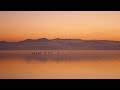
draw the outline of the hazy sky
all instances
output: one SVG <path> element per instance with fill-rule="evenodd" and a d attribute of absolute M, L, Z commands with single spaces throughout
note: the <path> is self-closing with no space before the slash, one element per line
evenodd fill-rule
<path fill-rule="evenodd" d="M 44 37 L 47 38 L 51 39 L 54 38 L 71 38 L 90 39 L 96 39 L 101 40 L 99 39 L 115 40 L 120 40 L 120 11 L 8 11 L 0 11 L 0 41 L 4 41 L 2 40 L 9 41 L 17 41 L 26 39 L 31 38 L 31 39 L 44 38 Z"/>

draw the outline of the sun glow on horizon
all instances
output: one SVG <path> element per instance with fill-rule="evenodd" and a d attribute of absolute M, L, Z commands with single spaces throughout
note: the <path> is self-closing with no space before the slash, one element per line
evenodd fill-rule
<path fill-rule="evenodd" d="M 114 40 L 119 41 L 120 39 L 120 11 L 0 11 L 0 41 L 20 41 L 26 39 L 31 39 L 46 38 L 50 39 L 61 38 L 80 39 L 87 40 Z"/>

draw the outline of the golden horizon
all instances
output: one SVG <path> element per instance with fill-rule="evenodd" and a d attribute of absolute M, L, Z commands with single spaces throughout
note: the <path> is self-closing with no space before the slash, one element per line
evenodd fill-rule
<path fill-rule="evenodd" d="M 0 25 L 0 41 L 20 41 L 26 39 L 48 38 L 49 39 L 60 38 L 64 38 L 90 40 L 110 40 L 119 41 L 120 39 L 120 11 L 33 11 L 0 11 L 0 20 L 1 18 Z"/>

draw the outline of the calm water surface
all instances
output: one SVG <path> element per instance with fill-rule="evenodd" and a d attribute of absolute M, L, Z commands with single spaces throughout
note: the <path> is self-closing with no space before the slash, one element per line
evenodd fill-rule
<path fill-rule="evenodd" d="M 33 51 L 31 50 L 25 51 L 20 50 L 22 51 L 0 51 L 0 78 L 3 79 L 16 79 L 22 78 L 22 79 L 26 78 L 30 79 L 31 78 L 36 79 L 34 78 L 41 79 L 92 79 L 102 79 L 100 78 L 105 79 L 120 79 L 120 51 L 110 50 L 102 51 L 104 50 L 80 50 L 76 51 L 70 50 L 61 50 L 60 49 L 59 54 L 57 50 L 41 50 Z M 41 55 L 40 53 L 36 55 L 37 54 L 31 54 L 34 52 L 41 52 Z M 52 52 L 53 53 L 48 53 L 48 52 Z M 46 51 L 46 55 L 45 53 Z"/>

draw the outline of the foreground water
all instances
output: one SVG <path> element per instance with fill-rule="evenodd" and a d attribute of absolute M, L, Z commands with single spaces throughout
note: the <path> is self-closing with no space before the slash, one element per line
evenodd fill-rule
<path fill-rule="evenodd" d="M 25 51 L 21 51 L 23 50 L 19 51 L 0 51 L 0 78 L 3 79 L 27 79 L 33 78 L 33 79 L 37 78 L 38 79 L 97 79 L 120 79 L 120 51 L 110 50 L 80 50 L 76 51 L 70 50 L 62 50 L 58 52 L 57 50 L 41 51 L 42 50 L 36 51 L 31 50 Z M 32 53 L 35 52 L 40 52 L 36 54 L 34 54 Z M 47 53 L 50 52 L 52 53 Z"/>

